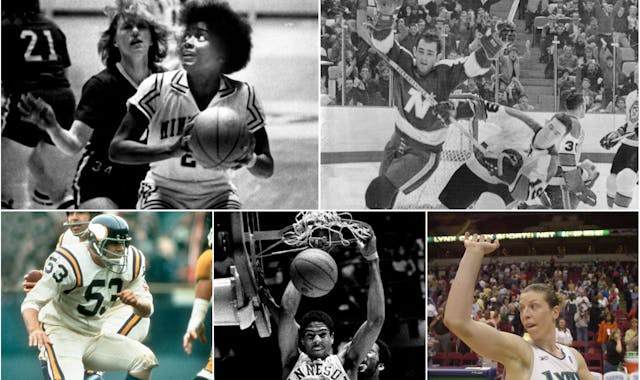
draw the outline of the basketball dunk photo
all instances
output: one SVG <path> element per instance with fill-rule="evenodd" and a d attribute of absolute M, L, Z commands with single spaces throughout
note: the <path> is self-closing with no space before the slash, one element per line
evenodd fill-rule
<path fill-rule="evenodd" d="M 321 211 L 305 211 L 300 213 L 266 212 L 252 213 L 216 212 L 214 220 L 214 300 L 215 374 L 217 379 L 260 378 L 293 380 L 314 379 L 364 380 L 390 379 L 423 380 L 425 375 L 425 303 L 424 212 L 376 213 Z"/>
<path fill-rule="evenodd" d="M 592 380 L 635 379 L 638 375 L 638 216 L 635 212 L 601 213 L 574 212 L 558 213 L 447 213 L 433 212 L 428 215 L 428 378 L 437 380 L 458 379 L 479 379 L 540 380 L 561 379 Z"/>
<path fill-rule="evenodd" d="M 317 154 L 318 136 L 317 95 L 317 2 L 284 0 L 266 3 L 248 1 L 109 0 L 85 3 L 69 0 L 29 0 L 2 4 L 2 209 L 297 209 L 318 207 Z"/>

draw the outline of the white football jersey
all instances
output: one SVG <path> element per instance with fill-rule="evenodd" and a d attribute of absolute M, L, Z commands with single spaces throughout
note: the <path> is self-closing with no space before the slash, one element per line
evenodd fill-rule
<path fill-rule="evenodd" d="M 136 94 L 129 99 L 127 103 L 141 111 L 149 120 L 147 145 L 174 144 L 180 138 L 187 123 L 193 119 L 200 111 L 193 96 L 190 91 L 187 79 L 187 72 L 183 69 L 150 75 L 141 83 Z M 220 193 L 235 188 L 231 183 L 231 170 L 222 170 L 205 168 L 196 163 L 190 153 L 186 152 L 181 156 L 151 163 L 150 172 L 157 183 L 169 188 L 175 188 L 186 194 L 211 196 L 211 192 Z M 234 80 L 221 74 L 219 90 L 207 107 L 224 106 L 232 108 L 244 117 L 249 131 L 254 133 L 265 126 L 265 114 L 252 86 L 244 82 Z"/>
<path fill-rule="evenodd" d="M 324 380 L 328 379 L 335 380 L 349 380 L 349 378 L 338 355 L 330 355 L 323 359 L 312 360 L 308 355 L 301 351 L 300 354 L 292 370 L 286 380 Z"/>
<path fill-rule="evenodd" d="M 571 349 L 561 345 L 556 345 L 562 352 L 562 357 L 557 357 L 533 344 L 530 344 L 533 352 L 533 362 L 532 371 L 530 377 L 531 380 L 547 379 L 554 379 L 558 378 L 565 379 L 579 379 L 578 372 L 578 363 Z"/>
<path fill-rule="evenodd" d="M 626 119 L 627 123 L 625 132 L 633 132 L 635 129 L 636 133 L 635 134 L 625 138 L 621 143 L 637 147 L 638 145 L 638 136 L 637 132 L 638 126 L 638 90 L 635 90 L 628 94 L 625 100 L 626 108 Z"/>
<path fill-rule="evenodd" d="M 153 299 L 145 279 L 145 259 L 142 253 L 133 246 L 128 247 L 126 271 L 118 275 L 97 264 L 92 260 L 87 243 L 81 243 L 72 245 L 58 247 L 45 261 L 44 276 L 26 296 L 22 304 L 22 310 L 29 308 L 39 310 L 39 320 L 46 325 L 55 325 L 62 326 L 82 334 L 93 335 L 100 333 L 107 312 L 118 300 L 117 293 L 125 289 L 131 289 L 138 298 L 152 303 Z"/>

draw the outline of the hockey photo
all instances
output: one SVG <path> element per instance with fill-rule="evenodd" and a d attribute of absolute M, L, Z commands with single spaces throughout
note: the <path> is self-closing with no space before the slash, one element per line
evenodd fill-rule
<path fill-rule="evenodd" d="M 296 212 L 216 212 L 214 231 L 214 298 L 215 374 L 217 379 L 257 378 L 282 379 L 424 379 L 425 369 L 424 240 L 425 212 L 380 213 L 321 211 Z"/>
<path fill-rule="evenodd" d="M 80 2 L 69 0 L 27 0 L 2 3 L 2 209 L 285 209 L 318 207 L 318 176 L 317 5 L 314 1 L 282 1 L 272 4 L 251 1 L 107 0 Z M 296 189 L 295 195 L 285 193 L 285 189 Z"/>
<path fill-rule="evenodd" d="M 132 212 L 107 213 L 101 212 L 52 211 L 48 212 L 2 212 L 2 231 L 1 257 L 2 271 L 2 379 L 71 379 L 75 380 L 154 379 L 212 379 L 212 339 L 210 303 L 212 294 L 212 261 L 211 240 L 212 214 L 203 212 L 142 213 Z"/>
<path fill-rule="evenodd" d="M 638 16 L 636 4 L 597 0 L 554 2 L 527 0 L 510 0 L 478 2 L 460 1 L 345 0 L 321 2 L 321 160 L 320 164 L 321 208 L 416 209 L 638 209 L 637 144 L 637 32 Z"/>

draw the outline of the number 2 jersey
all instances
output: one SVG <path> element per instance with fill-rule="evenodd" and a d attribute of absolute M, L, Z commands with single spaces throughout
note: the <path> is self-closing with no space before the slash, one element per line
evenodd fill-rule
<path fill-rule="evenodd" d="M 175 143 L 180 138 L 187 123 L 191 121 L 200 111 L 193 96 L 190 91 L 185 70 L 181 69 L 149 76 L 141 83 L 136 94 L 128 100 L 128 105 L 135 107 L 149 120 L 147 144 L 152 145 Z M 236 189 L 231 182 L 231 170 L 222 170 L 205 168 L 198 164 L 190 154 L 185 152 L 182 156 L 150 163 L 150 173 L 158 185 L 178 190 L 185 194 L 209 196 Z M 244 118 L 249 131 L 254 133 L 265 126 L 265 114 L 252 86 L 244 82 L 234 80 L 224 75 L 220 75 L 220 87 L 208 107 L 224 106 L 232 108 Z"/>
<path fill-rule="evenodd" d="M 145 259 L 142 253 L 131 245 L 127 250 L 127 265 L 124 273 L 118 274 L 98 265 L 92 260 L 87 243 L 79 243 L 59 247 L 46 259 L 44 270 L 44 276 L 26 296 L 22 304 L 22 311 L 28 308 L 39 310 L 39 320 L 46 325 L 62 326 L 82 334 L 91 335 L 99 334 L 105 321 L 105 314 L 118 300 L 117 293 L 125 289 L 131 289 L 139 299 L 152 303 L 153 299 L 145 279 Z"/>

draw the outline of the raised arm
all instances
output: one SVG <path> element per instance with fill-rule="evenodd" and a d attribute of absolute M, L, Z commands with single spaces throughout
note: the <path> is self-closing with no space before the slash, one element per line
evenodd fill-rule
<path fill-rule="evenodd" d="M 280 350 L 281 359 L 281 363 L 283 370 L 283 380 L 287 377 L 299 355 L 298 347 L 299 333 L 299 327 L 295 319 L 296 314 L 301 300 L 301 294 L 290 280 L 282 296 L 280 313 L 278 323 L 278 342 Z"/>
<path fill-rule="evenodd" d="M 470 347 L 474 351 L 480 355 L 504 364 L 507 372 L 524 373 L 530 365 L 530 349 L 522 338 L 516 335 L 499 331 L 484 323 L 472 320 L 471 316 L 474 288 L 484 255 L 491 253 L 499 247 L 499 242 L 486 237 L 475 234 L 471 236 L 466 232 L 464 242 L 465 250 L 448 297 L 444 320 L 447 327 Z"/>
<path fill-rule="evenodd" d="M 344 359 L 344 368 L 349 373 L 353 373 L 357 372 L 359 364 L 364 360 L 367 354 L 372 347 L 379 335 L 384 323 L 385 313 L 385 304 L 384 293 L 379 266 L 379 258 L 377 252 L 376 239 L 375 235 L 365 244 L 359 244 L 360 252 L 367 261 L 369 273 L 369 281 L 367 305 L 367 320 L 360 326 L 346 352 Z"/>
<path fill-rule="evenodd" d="M 73 155 L 80 152 L 92 135 L 93 131 L 90 126 L 79 120 L 74 120 L 70 130 L 66 130 L 60 126 L 56 118 L 55 112 L 50 105 L 40 98 L 36 98 L 31 94 L 22 95 L 20 104 L 18 106 L 22 114 L 22 120 L 32 123 L 48 133 L 57 148 L 68 155 Z"/>

